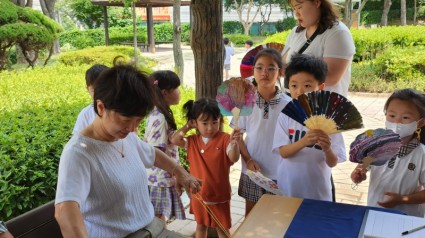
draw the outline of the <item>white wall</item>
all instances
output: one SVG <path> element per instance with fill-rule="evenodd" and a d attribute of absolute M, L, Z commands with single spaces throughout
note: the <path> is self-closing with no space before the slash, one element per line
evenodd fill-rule
<path fill-rule="evenodd" d="M 269 22 L 277 22 L 278 20 L 282 20 L 286 18 L 286 14 L 277 6 L 276 7 L 272 7 L 272 13 L 271 13 Z M 239 18 L 237 14 L 236 10 L 231 10 L 228 12 L 224 10 L 223 15 L 223 21 L 239 21 Z M 189 23 L 190 21 L 190 13 L 189 6 L 182 6 L 180 11 L 181 13 L 181 22 L 184 23 Z M 250 18 L 251 20 L 255 13 L 256 8 L 252 9 L 250 14 Z M 258 22 L 261 20 L 261 16 L 259 12 L 254 22 Z M 172 18 L 173 12 L 173 8 L 171 7 L 170 6 L 170 10 L 171 20 Z M 246 19 L 246 13 L 243 14 L 243 19 Z"/>

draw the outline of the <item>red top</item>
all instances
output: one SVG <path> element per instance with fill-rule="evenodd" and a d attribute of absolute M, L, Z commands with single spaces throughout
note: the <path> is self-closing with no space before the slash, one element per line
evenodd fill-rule
<path fill-rule="evenodd" d="M 201 135 L 194 135 L 187 137 L 188 144 L 187 145 L 187 158 L 189 162 L 190 170 L 190 174 L 202 180 L 202 184 L 200 194 L 205 201 L 212 202 L 220 202 L 229 201 L 231 197 L 231 188 L 229 179 L 230 167 L 233 163 L 226 154 L 226 150 L 230 140 L 230 135 L 223 132 L 219 132 L 206 144 L 204 143 Z"/>

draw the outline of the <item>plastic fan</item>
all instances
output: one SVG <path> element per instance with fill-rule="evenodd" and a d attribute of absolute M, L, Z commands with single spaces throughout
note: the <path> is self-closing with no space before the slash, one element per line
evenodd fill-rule
<path fill-rule="evenodd" d="M 348 130 L 362 128 L 363 126 L 362 118 L 359 112 L 351 102 L 346 98 L 338 93 L 327 91 L 316 91 L 301 95 L 286 105 L 282 112 L 294 120 L 305 126 L 309 129 L 319 129 L 323 131 L 327 134 L 332 134 Z"/>
<path fill-rule="evenodd" d="M 219 105 L 220 110 L 223 116 L 234 116 L 233 120 L 236 128 L 238 125 L 238 116 L 247 116 L 251 114 L 256 101 L 257 95 L 256 90 L 253 84 L 249 81 L 240 77 L 233 77 L 225 81 L 218 87 L 216 99 Z"/>
<path fill-rule="evenodd" d="M 368 130 L 361 134 L 360 133 L 350 145 L 349 159 L 351 162 L 360 163 L 366 168 L 370 165 L 374 165 L 378 166 L 386 164 L 387 161 L 395 156 L 399 152 L 401 145 L 401 140 L 399 135 L 391 130 L 387 130 L 381 128 L 373 130 Z"/>
<path fill-rule="evenodd" d="M 260 45 L 257 46 L 246 53 L 241 62 L 240 68 L 240 72 L 242 77 L 251 81 L 252 81 L 253 77 L 253 69 L 255 56 L 262 50 L 266 48 L 273 48 L 280 52 L 282 57 L 288 52 L 289 48 L 284 45 L 280 43 L 276 43 L 272 42 L 273 43 L 268 43 Z"/>
<path fill-rule="evenodd" d="M 270 192 L 271 192 L 277 195 L 283 195 L 278 186 L 274 181 L 266 177 L 259 172 L 255 172 L 251 170 L 247 170 L 247 174 L 251 180 L 259 186 Z"/>

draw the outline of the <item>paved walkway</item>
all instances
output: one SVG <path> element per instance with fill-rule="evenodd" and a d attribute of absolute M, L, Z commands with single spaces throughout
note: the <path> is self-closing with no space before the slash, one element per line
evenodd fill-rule
<path fill-rule="evenodd" d="M 384 118 L 383 107 L 389 94 L 349 93 L 348 97 L 362 114 L 365 129 L 361 129 L 345 132 L 343 134 L 348 154 L 350 144 L 358 134 L 362 133 L 366 129 L 384 128 Z M 332 172 L 336 189 L 336 196 L 337 202 L 353 204 L 365 205 L 367 200 L 368 179 L 359 185 L 356 190 L 351 189 L 352 184 L 350 174 L 357 164 L 347 161 L 337 165 Z M 240 225 L 244 218 L 245 208 L 245 204 L 243 199 L 237 195 L 238 182 L 241 171 L 241 163 L 240 161 L 231 168 L 230 180 L 232 187 L 231 211 L 233 227 L 232 226 L 231 233 Z M 156 69 L 173 69 L 174 64 L 173 59 L 172 46 L 164 46 L 160 45 L 164 48 L 159 48 L 156 54 L 143 53 L 144 56 L 150 57 L 158 60 L 158 64 Z M 186 210 L 187 220 L 175 220 L 168 225 L 168 229 L 176 231 L 188 237 L 192 237 L 197 227 L 192 215 Z M 188 86 L 194 87 L 194 64 L 193 55 L 189 46 L 184 46 L 183 48 L 184 62 L 185 60 L 184 84 Z M 235 48 L 235 57 L 232 57 L 230 76 L 239 76 L 239 65 L 245 53 L 245 49 L 241 48 Z"/>

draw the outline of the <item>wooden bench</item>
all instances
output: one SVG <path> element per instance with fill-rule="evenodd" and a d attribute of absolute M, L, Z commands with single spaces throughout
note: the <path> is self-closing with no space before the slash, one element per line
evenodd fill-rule
<path fill-rule="evenodd" d="M 149 45 L 147 44 L 144 43 L 146 42 L 138 41 L 137 43 L 137 47 L 139 47 L 141 51 L 145 51 L 144 50 L 148 51 L 148 49 Z M 129 42 L 120 42 L 120 45 L 134 46 L 134 42 L 133 42 L 127 41 Z"/>
<path fill-rule="evenodd" d="M 58 224 L 55 219 L 54 214 L 55 213 L 54 200 L 52 201 L 32 210 L 25 213 L 6 222 L 6 225 L 11 234 L 16 238 L 63 238 Z"/>

